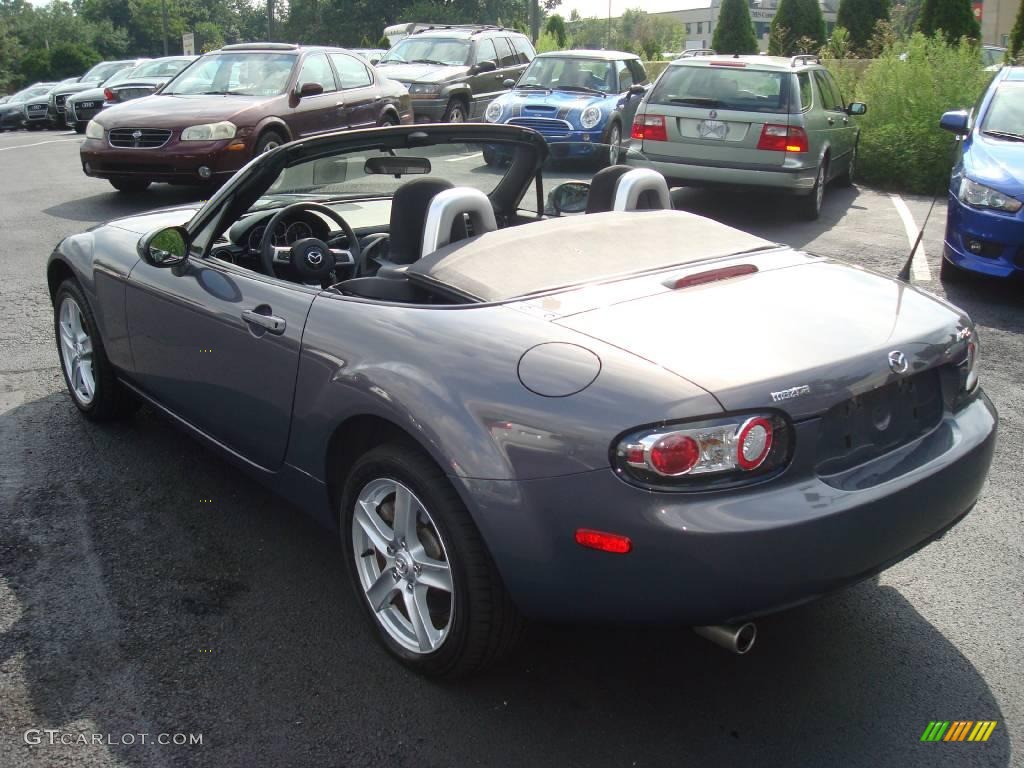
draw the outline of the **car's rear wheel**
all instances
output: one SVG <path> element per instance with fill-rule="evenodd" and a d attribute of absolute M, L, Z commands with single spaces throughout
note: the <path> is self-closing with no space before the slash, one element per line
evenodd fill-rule
<path fill-rule="evenodd" d="M 151 182 L 147 180 L 121 177 L 116 177 L 109 179 L 111 185 L 118 191 L 124 193 L 140 193 L 149 188 Z"/>
<path fill-rule="evenodd" d="M 423 453 L 407 445 L 390 444 L 377 447 L 357 460 L 345 484 L 340 514 L 346 558 L 359 601 L 368 613 L 382 643 L 395 656 L 417 672 L 436 677 L 455 677 L 474 672 L 498 659 L 510 649 L 521 633 L 522 619 L 509 598 L 485 546 L 462 501 L 440 468 Z"/>
<path fill-rule="evenodd" d="M 379 124 L 382 127 L 400 125 L 400 121 L 397 116 L 390 112 L 383 115 L 380 119 Z"/>
<path fill-rule="evenodd" d="M 257 156 L 270 151 L 286 143 L 283 137 L 275 131 L 267 131 L 258 138 L 253 154 Z"/>
<path fill-rule="evenodd" d="M 448 104 L 443 118 L 443 122 L 450 123 L 463 123 L 467 121 L 468 117 L 468 111 L 464 102 L 460 99 L 451 99 Z"/>
<path fill-rule="evenodd" d="M 822 208 L 825 188 L 827 183 L 827 161 L 823 161 L 818 169 L 814 186 L 810 194 L 799 198 L 799 210 L 802 218 L 812 221 L 819 219 Z"/>
<path fill-rule="evenodd" d="M 54 299 L 54 327 L 62 371 L 72 400 L 78 409 L 89 418 L 96 421 L 107 421 L 133 412 L 138 407 L 138 400 L 117 381 L 113 366 L 108 359 L 92 312 L 79 286 L 70 278 L 59 286 Z"/>

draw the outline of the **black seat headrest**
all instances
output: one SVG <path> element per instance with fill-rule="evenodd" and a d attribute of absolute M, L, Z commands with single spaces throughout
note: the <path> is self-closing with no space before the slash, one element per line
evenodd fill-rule
<path fill-rule="evenodd" d="M 396 190 L 392 200 L 389 231 L 390 235 L 389 252 L 389 260 L 395 264 L 411 264 L 420 258 L 423 240 L 425 222 L 431 201 L 438 193 L 453 188 L 453 183 L 443 179 L 425 177 L 406 182 Z M 467 236 L 464 221 L 461 217 L 453 224 L 452 241 L 463 239 Z"/>
<path fill-rule="evenodd" d="M 592 179 L 588 196 L 586 214 L 609 212 L 613 210 L 616 189 L 619 179 L 626 173 L 632 170 L 628 165 L 611 165 L 597 172 Z"/>

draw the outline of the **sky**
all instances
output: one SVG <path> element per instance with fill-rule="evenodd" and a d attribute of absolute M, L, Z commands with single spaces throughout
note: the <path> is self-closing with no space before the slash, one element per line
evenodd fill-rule
<path fill-rule="evenodd" d="M 618 17 L 625 9 L 639 8 L 650 13 L 673 11 L 704 4 L 693 0 L 611 0 L 612 15 Z M 608 17 L 608 0 L 563 0 L 562 4 L 554 11 L 568 18 L 573 10 L 577 10 L 581 16 L 587 17 L 591 16 Z"/>

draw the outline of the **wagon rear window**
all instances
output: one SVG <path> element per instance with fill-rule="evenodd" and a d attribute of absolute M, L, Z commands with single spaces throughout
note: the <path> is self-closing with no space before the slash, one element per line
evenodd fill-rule
<path fill-rule="evenodd" d="M 710 109 L 773 113 L 790 112 L 791 78 L 788 73 L 762 71 L 737 67 L 693 66 L 673 66 L 666 71 L 655 87 L 649 103 L 685 107 L 689 106 Z"/>

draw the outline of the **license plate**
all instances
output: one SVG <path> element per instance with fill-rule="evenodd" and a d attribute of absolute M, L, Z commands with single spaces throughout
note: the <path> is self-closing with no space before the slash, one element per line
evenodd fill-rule
<path fill-rule="evenodd" d="M 703 120 L 698 125 L 698 135 L 704 139 L 711 139 L 724 140 L 728 132 L 728 125 L 722 121 L 714 120 Z"/>

